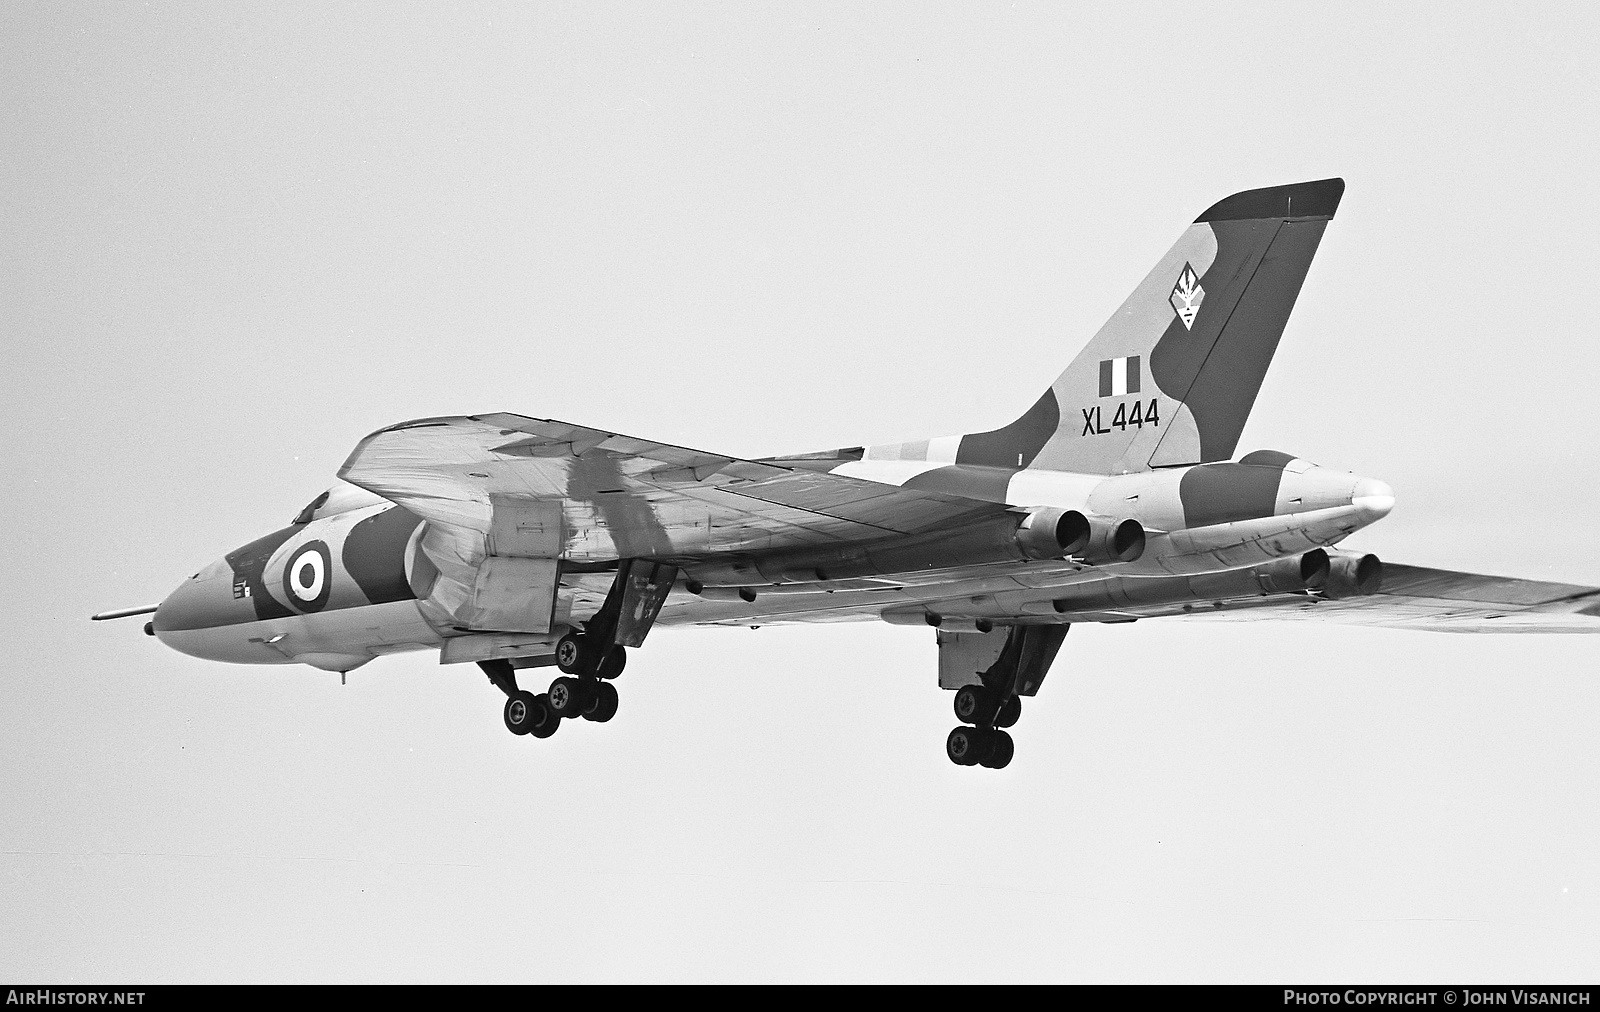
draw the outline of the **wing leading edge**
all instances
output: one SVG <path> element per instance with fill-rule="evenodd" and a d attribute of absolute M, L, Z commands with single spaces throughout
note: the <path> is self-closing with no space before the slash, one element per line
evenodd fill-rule
<path fill-rule="evenodd" d="M 340 477 L 403 505 L 434 524 L 448 527 L 477 542 L 478 553 L 487 553 L 500 516 L 500 530 L 561 527 L 544 533 L 568 562 L 593 563 L 631 557 L 675 561 L 727 553 L 760 552 L 878 539 L 970 524 L 1010 512 L 1005 505 L 699 451 L 554 421 L 504 413 L 422 419 L 392 426 L 365 437 L 341 468 Z"/>

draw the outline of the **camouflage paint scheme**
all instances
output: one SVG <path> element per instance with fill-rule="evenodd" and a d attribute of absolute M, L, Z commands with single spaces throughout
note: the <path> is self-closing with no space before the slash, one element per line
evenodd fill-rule
<path fill-rule="evenodd" d="M 195 575 L 168 596 L 157 611 L 154 632 L 175 649 L 211 659 L 249 663 L 306 663 L 343 671 L 382 653 L 441 645 L 442 640 L 420 615 L 414 577 L 425 592 L 432 565 L 416 549 L 422 518 L 375 496 L 348 486 L 331 508 L 319 513 L 308 509 L 302 520 L 241 547 Z M 313 582 L 295 574 L 307 574 L 306 566 L 322 569 Z"/>
<path fill-rule="evenodd" d="M 877 619 L 939 625 L 941 645 L 999 655 L 987 630 L 1171 616 L 1321 619 L 1453 631 L 1600 631 L 1600 589 L 1398 566 L 1387 567 L 1380 590 L 1341 595 L 1299 585 L 1284 575 L 1319 550 L 1347 570 L 1355 563 L 1330 547 L 1391 511 L 1393 494 L 1383 483 L 1270 450 L 1230 459 L 1324 230 L 1344 194 L 1341 179 L 1246 191 L 1218 202 L 1195 221 L 1053 384 L 1015 422 L 991 431 L 761 460 L 743 460 L 554 421 L 504 414 L 420 419 L 383 429 L 362 441 L 339 472 L 342 480 L 289 526 L 232 552 L 179 587 L 156 611 L 153 633 L 180 652 L 240 663 L 305 663 L 342 672 L 388 652 L 442 647 L 441 660 L 546 662 L 558 637 L 596 615 L 621 560 L 646 560 L 679 570 L 656 623 L 732 625 Z M 1019 529 L 1051 509 L 1076 511 L 1109 524 L 1135 519 L 1147 533 L 1143 553 L 1128 561 L 1033 557 L 1019 547 Z M 1039 650 L 1046 666 L 1061 640 Z"/>

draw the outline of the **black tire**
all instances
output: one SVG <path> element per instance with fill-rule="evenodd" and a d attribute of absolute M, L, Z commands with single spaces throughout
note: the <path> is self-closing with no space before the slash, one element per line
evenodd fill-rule
<path fill-rule="evenodd" d="M 989 755 L 990 749 L 988 733 L 981 729 L 963 725 L 954 729 L 947 736 L 947 757 L 955 764 L 965 766 L 976 765 Z"/>
<path fill-rule="evenodd" d="M 582 714 L 584 719 L 602 723 L 607 722 L 615 716 L 618 707 L 619 699 L 617 690 L 614 685 L 607 682 L 602 682 L 594 688 L 595 701 L 593 706 Z"/>
<path fill-rule="evenodd" d="M 517 735 L 524 735 L 530 733 L 532 727 L 537 721 L 537 708 L 533 694 L 526 691 L 520 691 L 508 697 L 503 710 L 503 719 L 508 730 Z"/>
<path fill-rule="evenodd" d="M 572 675 L 581 674 L 588 665 L 591 651 L 585 638 L 578 634 L 567 634 L 558 641 L 555 652 L 556 666 L 565 674 Z"/>
<path fill-rule="evenodd" d="M 592 705 L 592 689 L 587 680 L 570 677 L 559 677 L 551 683 L 548 695 L 550 708 L 559 718 L 577 718 Z"/>
<path fill-rule="evenodd" d="M 1003 769 L 1011 762 L 1015 752 L 1014 741 L 1008 733 L 1002 730 L 995 730 L 990 732 L 991 744 L 988 756 L 980 761 L 984 767 L 992 769 Z"/>
<path fill-rule="evenodd" d="M 1021 704 L 1020 697 L 1012 696 L 1006 703 L 999 708 L 994 721 L 995 726 L 999 728 L 1008 728 L 1015 725 L 1020 718 L 1021 712 Z"/>
<path fill-rule="evenodd" d="M 995 709 L 993 694 L 983 685 L 966 685 L 957 690 L 954 700 L 954 709 L 956 717 L 965 723 L 976 725 L 986 725 L 992 722 Z"/>
<path fill-rule="evenodd" d="M 627 657 L 626 647 L 618 646 L 613 646 L 606 652 L 597 665 L 595 673 L 598 678 L 605 679 L 613 679 L 619 676 L 625 668 Z"/>
<path fill-rule="evenodd" d="M 548 694 L 541 693 L 533 697 L 533 709 L 535 713 L 535 718 L 530 724 L 528 733 L 537 738 L 548 738 L 559 728 L 561 721 L 560 717 L 554 713 L 550 705 Z"/>

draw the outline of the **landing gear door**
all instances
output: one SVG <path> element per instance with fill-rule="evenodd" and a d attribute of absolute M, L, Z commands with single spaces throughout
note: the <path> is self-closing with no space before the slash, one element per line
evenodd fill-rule
<path fill-rule="evenodd" d="M 988 633 L 966 632 L 957 633 L 941 631 L 937 633 L 939 664 L 939 684 L 942 689 L 954 690 L 970 684 L 983 683 L 982 673 L 991 668 L 999 659 L 1006 646 L 1010 628 L 997 626 Z"/>
<path fill-rule="evenodd" d="M 1019 627 L 1015 630 L 1020 639 L 1015 678 L 1012 689 L 1017 696 L 1034 696 L 1047 673 L 1070 627 L 1064 625 Z"/>
<path fill-rule="evenodd" d="M 491 557 L 483 560 L 477 571 L 472 600 L 473 615 L 468 627 L 475 630 L 523 633 L 547 633 L 551 631 L 559 578 L 559 561 L 552 559 Z"/>
<path fill-rule="evenodd" d="M 645 560 L 630 560 L 623 578 L 622 593 L 614 637 L 616 644 L 628 647 L 638 647 L 642 644 L 675 582 L 678 570 L 673 566 L 653 564 Z"/>

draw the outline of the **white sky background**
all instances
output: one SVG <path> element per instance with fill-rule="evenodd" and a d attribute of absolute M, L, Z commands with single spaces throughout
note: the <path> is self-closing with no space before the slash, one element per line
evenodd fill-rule
<path fill-rule="evenodd" d="M 1600 301 L 1596 16 L 1579 4 L 1517 4 L 1433 14 L 1346 3 L 1323 16 L 1282 5 L 905 6 L 344 8 L 10 3 L 0 10 L 0 307 L 6 648 L 0 716 L 0 977 L 46 980 L 762 980 L 1591 981 L 1600 974 L 1600 641 L 1581 637 L 1469 637 L 1302 624 L 1078 627 L 1016 730 L 1018 758 L 1004 773 L 953 767 L 942 754 L 951 696 L 936 689 L 933 634 L 878 625 L 658 632 L 629 662 L 618 719 L 535 741 L 505 733 L 499 695 L 474 666 L 441 668 L 432 654 L 383 659 L 351 675 L 209 664 L 167 651 L 129 622 L 91 626 L 92 611 L 155 602 L 201 565 L 289 520 L 366 432 L 414 416 L 507 409 L 749 457 L 992 428 L 1026 409 L 1196 214 L 1235 190 L 1340 175 L 1349 183 L 1239 449 L 1277 448 L 1391 482 L 1400 506 L 1350 543 L 1399 561 L 1600 584 L 1595 419 Z"/>

